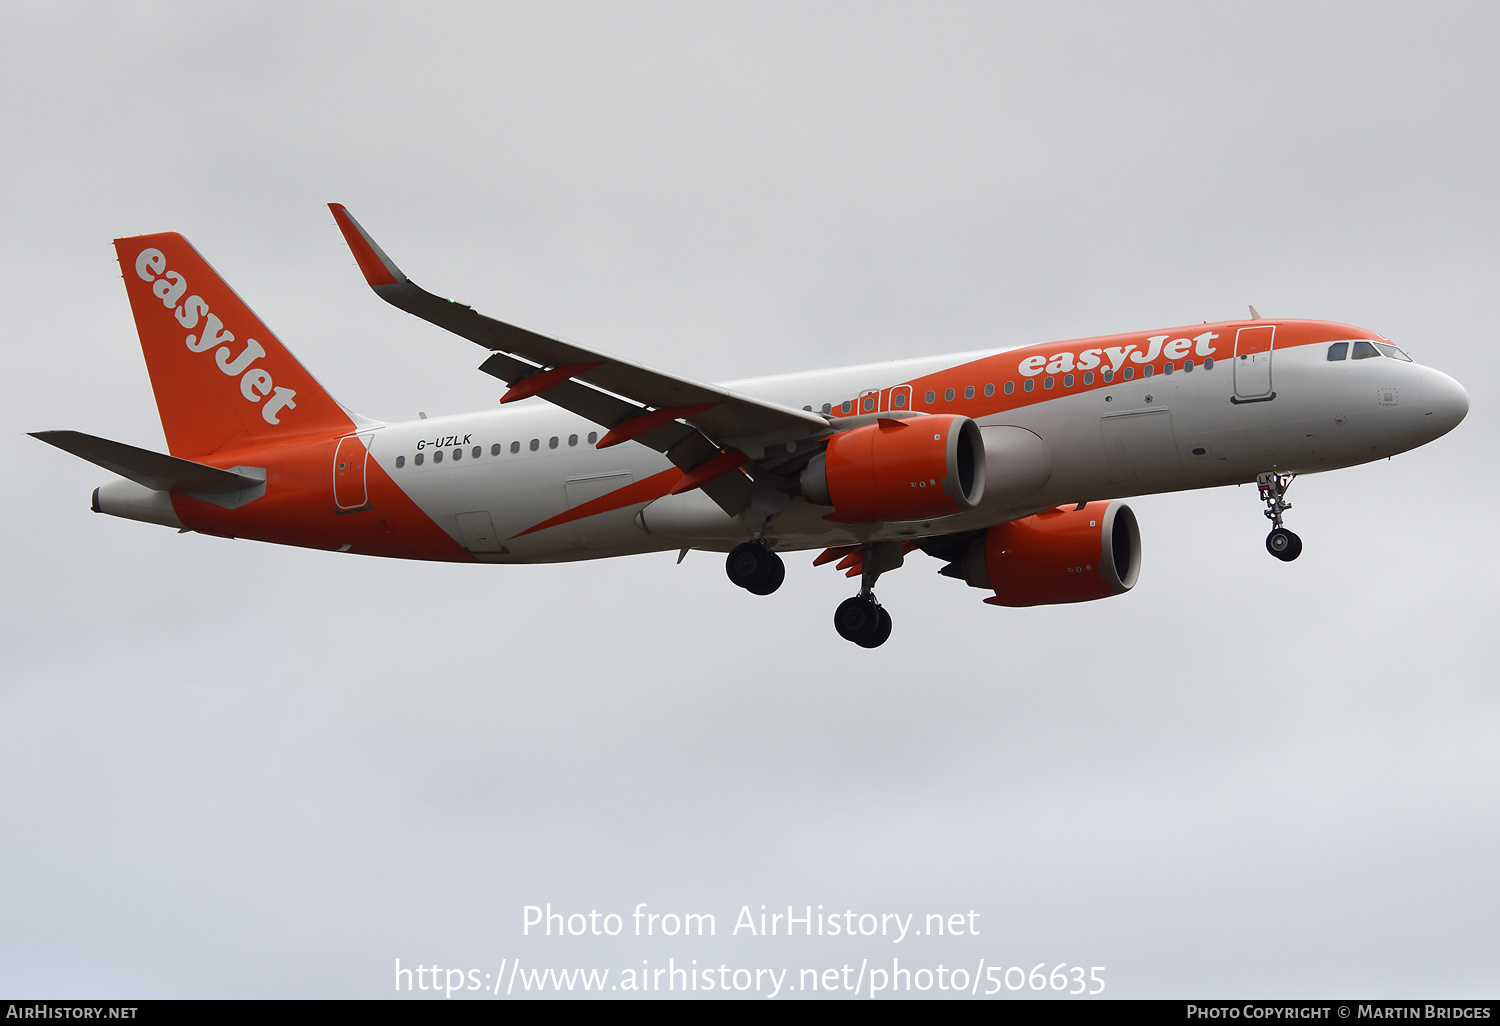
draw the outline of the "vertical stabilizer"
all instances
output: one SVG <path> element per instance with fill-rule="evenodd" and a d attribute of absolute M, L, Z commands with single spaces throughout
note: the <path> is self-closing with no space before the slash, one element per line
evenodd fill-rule
<path fill-rule="evenodd" d="M 355 429 L 351 419 L 191 245 L 175 232 L 115 240 L 115 244 L 170 453 L 181 458 L 201 457 L 225 448 L 318 435 L 343 435 Z"/>

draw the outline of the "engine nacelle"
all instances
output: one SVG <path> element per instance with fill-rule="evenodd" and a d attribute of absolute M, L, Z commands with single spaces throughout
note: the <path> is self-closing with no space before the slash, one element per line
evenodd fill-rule
<path fill-rule="evenodd" d="M 996 595 L 985 602 L 1009 607 L 1089 601 L 1125 593 L 1136 584 L 1142 555 L 1139 528 L 1133 512 L 1122 501 L 1088 503 L 1081 509 L 1063 507 L 992 527 L 965 552 L 954 567 L 971 586 L 994 589 Z"/>
<path fill-rule="evenodd" d="M 826 519 L 848 522 L 934 519 L 971 509 L 983 499 L 985 480 L 984 441 L 976 423 L 960 415 L 934 415 L 902 419 L 888 418 L 834 435 L 824 452 L 812 460 L 800 477 L 803 496 L 814 505 L 834 506 L 835 512 Z"/>

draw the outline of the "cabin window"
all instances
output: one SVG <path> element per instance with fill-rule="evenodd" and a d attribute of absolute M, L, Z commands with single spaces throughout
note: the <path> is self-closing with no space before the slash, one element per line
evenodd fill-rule
<path fill-rule="evenodd" d="M 843 401 L 840 408 L 843 414 L 849 414 L 852 410 L 852 401 Z"/>
<path fill-rule="evenodd" d="M 473 458 L 479 458 L 482 454 L 482 446 L 474 446 L 471 454 Z"/>
<path fill-rule="evenodd" d="M 866 412 L 874 411 L 877 397 L 874 393 L 864 397 L 862 401 L 862 409 Z"/>
<path fill-rule="evenodd" d="M 1184 362 L 1184 366 L 1183 368 L 1185 372 L 1191 372 L 1194 368 L 1194 361 L 1189 359 Z"/>
<path fill-rule="evenodd" d="M 1327 354 L 1327 360 L 1330 362 L 1344 361 L 1347 357 L 1349 348 L 1349 342 L 1337 342 L 1330 345 Z"/>
<path fill-rule="evenodd" d="M 456 461 L 461 459 L 463 455 L 463 449 L 455 449 L 452 454 L 452 458 Z"/>
<path fill-rule="evenodd" d="M 540 446 L 540 440 L 534 437 L 529 444 L 529 449 L 534 452 L 538 451 Z"/>
<path fill-rule="evenodd" d="M 597 432 L 590 432 L 587 437 L 588 444 L 593 444 L 597 442 L 598 438 Z"/>
<path fill-rule="evenodd" d="M 1054 387 L 1055 379 L 1051 375 L 1044 377 L 1043 384 L 1044 389 L 1050 390 Z"/>
<path fill-rule="evenodd" d="M 955 391 L 952 387 L 945 390 L 944 397 L 946 401 L 953 401 L 955 397 Z"/>
<path fill-rule="evenodd" d="M 1035 379 L 1031 378 L 1027 378 L 1024 383 L 1023 387 L 1025 391 L 1030 392 L 1034 390 L 1035 386 Z"/>
<path fill-rule="evenodd" d="M 1084 373 L 1083 383 L 1086 385 L 1092 385 L 1094 380 L 1094 375 L 1092 371 Z"/>
<path fill-rule="evenodd" d="M 964 394 L 966 399 L 973 399 L 975 395 L 975 388 L 972 386 L 966 386 Z"/>
<path fill-rule="evenodd" d="M 907 404 L 907 398 L 905 392 L 897 392 L 893 399 L 893 407 L 896 409 L 905 409 Z"/>
<path fill-rule="evenodd" d="M 993 383 L 986 383 L 984 390 L 984 395 L 987 397 L 992 397 L 995 393 L 995 387 Z"/>
<path fill-rule="evenodd" d="M 831 415 L 831 403 L 824 403 L 822 407 L 822 413 L 825 415 Z"/>
<path fill-rule="evenodd" d="M 1143 376 L 1147 378 L 1152 377 L 1154 372 L 1154 366 L 1148 365 L 1143 369 Z"/>
<path fill-rule="evenodd" d="M 424 454 L 420 453 L 417 453 L 414 458 L 414 464 L 418 466 L 422 465 L 424 461 Z"/>
<path fill-rule="evenodd" d="M 1207 357 L 1204 361 L 1203 366 L 1205 370 L 1209 370 L 1213 369 L 1214 363 L 1214 359 L 1211 357 Z"/>
<path fill-rule="evenodd" d="M 1004 386 L 1004 393 L 1008 395 L 1014 393 L 1014 381 L 1007 381 Z"/>
<path fill-rule="evenodd" d="M 1123 376 L 1124 380 L 1131 380 L 1134 376 L 1134 369 L 1129 367 L 1124 368 Z"/>
<path fill-rule="evenodd" d="M 1113 379 L 1114 373 L 1112 369 L 1106 369 L 1102 371 L 1102 378 L 1105 383 L 1110 383 Z"/>
<path fill-rule="evenodd" d="M 502 445 L 499 443 L 494 443 L 491 448 L 491 456 L 499 456 L 502 452 Z"/>
<path fill-rule="evenodd" d="M 924 400 L 925 404 L 930 405 L 934 404 L 936 399 L 936 395 L 935 391 L 930 390 L 925 393 Z"/>
<path fill-rule="evenodd" d="M 395 466 L 399 469 L 404 467 L 405 463 L 405 455 L 396 457 Z"/>
<path fill-rule="evenodd" d="M 433 463 L 441 463 L 445 454 L 442 450 L 434 451 L 433 458 Z"/>
<path fill-rule="evenodd" d="M 1169 375 L 1174 372 L 1174 367 L 1173 363 L 1169 362 L 1164 365 L 1164 372 Z"/>
<path fill-rule="evenodd" d="M 1063 379 L 1063 386 L 1070 389 L 1074 383 L 1074 376 L 1071 374 L 1066 374 Z"/>
<path fill-rule="evenodd" d="M 556 449 L 559 444 L 559 436 L 552 436 L 549 440 L 548 444 L 550 449 Z"/>
<path fill-rule="evenodd" d="M 578 434 L 571 434 L 568 439 L 568 443 L 569 447 L 576 447 L 578 440 Z"/>

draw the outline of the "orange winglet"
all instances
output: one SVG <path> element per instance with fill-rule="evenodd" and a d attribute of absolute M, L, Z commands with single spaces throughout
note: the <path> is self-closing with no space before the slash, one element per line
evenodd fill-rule
<path fill-rule="evenodd" d="M 845 556 L 852 552 L 860 551 L 862 545 L 852 545 L 827 548 L 814 560 L 813 566 L 820 566 Z"/>
<path fill-rule="evenodd" d="M 367 282 L 372 287 L 402 283 L 406 278 L 389 258 L 353 218 L 342 204 L 330 203 L 329 207 Z"/>
<path fill-rule="evenodd" d="M 607 448 L 633 439 L 649 431 L 675 420 L 690 417 L 708 410 L 720 404 L 714 403 L 699 405 L 658 409 L 641 414 L 621 422 L 605 434 L 596 444 L 597 449 Z"/>
<path fill-rule="evenodd" d="M 534 396 L 578 375 L 585 373 L 602 365 L 602 361 L 558 367 L 540 371 L 519 380 L 501 397 L 500 403 L 505 404 Z"/>
<path fill-rule="evenodd" d="M 730 450 L 705 462 L 686 474 L 671 490 L 669 494 L 677 494 L 697 488 L 733 470 L 751 459 L 748 455 L 738 450 Z"/>

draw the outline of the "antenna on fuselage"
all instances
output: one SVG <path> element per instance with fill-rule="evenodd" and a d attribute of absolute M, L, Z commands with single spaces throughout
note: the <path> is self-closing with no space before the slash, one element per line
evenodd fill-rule
<path fill-rule="evenodd" d="M 1249 305 L 1248 309 L 1253 320 L 1262 320 L 1261 316 L 1253 305 Z"/>

